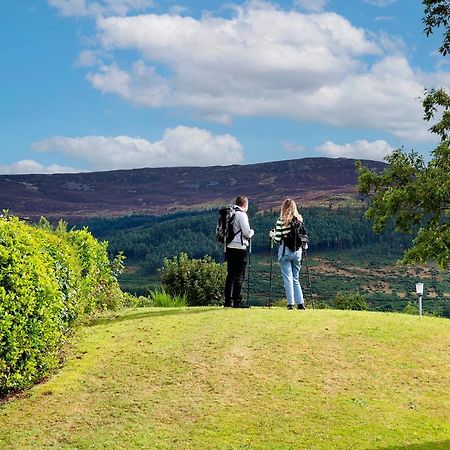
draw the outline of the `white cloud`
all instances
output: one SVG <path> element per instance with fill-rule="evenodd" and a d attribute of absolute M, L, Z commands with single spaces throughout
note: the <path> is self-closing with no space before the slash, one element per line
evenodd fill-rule
<path fill-rule="evenodd" d="M 15 163 L 9 164 L 0 164 L 0 174 L 41 174 L 64 173 L 72 173 L 79 172 L 81 171 L 67 166 L 62 166 L 54 164 L 47 166 L 45 166 L 33 160 L 22 160 Z"/>
<path fill-rule="evenodd" d="M 74 138 L 64 137 L 53 137 L 36 142 L 32 146 L 33 150 L 43 152 L 57 152 L 77 158 L 88 163 L 92 169 L 99 170 L 126 169 L 144 167 L 191 166 L 227 165 L 243 161 L 243 147 L 232 135 L 214 135 L 203 129 L 179 126 L 173 129 L 166 129 L 161 140 L 153 143 L 145 139 L 137 137 L 120 136 L 116 137 L 91 136 Z"/>
<path fill-rule="evenodd" d="M 381 161 L 394 150 L 389 144 L 389 143 L 383 140 L 377 140 L 369 143 L 367 140 L 358 140 L 352 143 L 348 143 L 341 145 L 329 141 L 317 147 L 316 146 L 316 151 L 323 155 L 336 158 L 341 157 L 359 159 L 377 160 Z"/>
<path fill-rule="evenodd" d="M 295 0 L 294 3 L 294 7 L 296 7 L 312 12 L 319 12 L 324 10 L 328 2 L 328 0 Z"/>
<path fill-rule="evenodd" d="M 155 5 L 153 0 L 99 0 L 95 1 L 91 0 L 48 0 L 49 5 L 55 7 L 62 16 L 74 16 L 78 17 L 87 16 L 105 16 L 109 15 L 124 16 L 133 11 L 142 12 Z"/>
<path fill-rule="evenodd" d="M 80 67 L 90 67 L 95 66 L 101 63 L 97 52 L 92 50 L 85 50 L 81 52 L 80 53 L 76 61 L 76 65 Z"/>
<path fill-rule="evenodd" d="M 171 98 L 170 86 L 167 80 L 157 74 L 154 68 L 146 66 L 143 61 L 137 61 L 132 66 L 129 72 L 121 69 L 115 64 L 109 65 L 101 65 L 100 72 L 87 74 L 87 78 L 94 87 L 105 93 L 114 93 L 134 103 L 154 107 L 163 106 L 169 102 L 172 103 Z"/>
<path fill-rule="evenodd" d="M 408 47 L 402 37 L 388 34 L 388 33 L 381 31 L 379 35 L 379 41 L 380 45 L 386 53 L 391 54 L 395 54 L 400 55 L 408 53 Z"/>
<path fill-rule="evenodd" d="M 110 17 L 97 19 L 98 34 L 101 50 L 116 55 L 115 51 L 129 50 L 139 52 L 139 58 L 127 68 L 117 60 L 109 64 L 101 64 L 86 76 L 91 84 L 101 92 L 115 94 L 135 104 L 152 107 L 186 107 L 207 119 L 227 124 L 236 116 L 275 116 L 342 127 L 381 129 L 408 141 L 430 140 L 419 99 L 425 86 L 446 85 L 450 77 L 445 73 L 427 74 L 413 69 L 403 54 L 406 50 L 403 41 L 385 34 L 374 37 L 360 28 L 355 28 L 346 18 L 334 13 L 303 14 L 295 10 L 285 11 L 269 3 L 252 1 L 237 7 L 231 19 L 206 15 L 199 19 L 168 14 L 151 14 L 132 17 Z"/>

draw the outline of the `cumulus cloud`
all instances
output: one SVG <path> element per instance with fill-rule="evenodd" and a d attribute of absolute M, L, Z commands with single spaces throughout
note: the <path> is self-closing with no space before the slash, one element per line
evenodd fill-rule
<path fill-rule="evenodd" d="M 179 126 L 173 129 L 167 129 L 160 141 L 153 142 L 137 137 L 120 136 L 116 137 L 92 136 L 74 138 L 64 137 L 53 137 L 36 142 L 32 146 L 33 150 L 41 152 L 57 152 L 79 159 L 88 163 L 92 169 L 99 170 L 126 169 L 145 167 L 189 166 L 206 166 L 218 164 L 223 165 L 238 163 L 243 160 L 243 147 L 236 138 L 228 134 L 222 135 L 214 135 L 203 129 Z"/>
<path fill-rule="evenodd" d="M 235 6 L 233 15 L 227 18 L 208 15 L 198 18 L 168 14 L 150 14 L 131 17 L 104 17 L 97 20 L 99 47 L 113 55 L 124 50 L 137 51 L 140 57 L 128 66 L 120 64 L 117 57 L 113 63 L 99 65 L 86 76 L 91 84 L 101 92 L 115 94 L 133 103 L 151 107 L 185 107 L 208 119 L 227 124 L 236 116 L 274 116 L 343 127 L 360 127 L 386 130 L 400 138 L 412 141 L 430 139 L 422 117 L 422 109 L 418 98 L 423 92 L 423 87 L 449 84 L 449 75 L 444 73 L 428 74 L 415 70 L 404 55 L 404 44 L 398 39 L 384 34 L 374 37 L 338 14 L 327 12 L 304 14 L 296 10 L 285 11 L 270 3 L 250 1 L 243 6 Z"/>
<path fill-rule="evenodd" d="M 389 143 L 383 140 L 378 140 L 371 142 L 364 140 L 357 140 L 357 141 L 340 145 L 329 141 L 317 147 L 316 146 L 316 151 L 326 156 L 337 158 L 337 157 L 341 157 L 359 159 L 377 160 L 381 161 L 394 150 L 389 144 Z"/>
<path fill-rule="evenodd" d="M 47 166 L 42 165 L 34 160 L 21 160 L 17 162 L 10 164 L 0 164 L 0 174 L 42 174 L 65 173 L 72 173 L 79 172 L 81 171 L 67 166 L 62 166 L 54 164 Z"/>
<path fill-rule="evenodd" d="M 88 16 L 105 16 L 109 15 L 124 16 L 133 11 L 142 12 L 155 5 L 153 0 L 95 0 L 48 0 L 49 5 L 55 7 L 62 16 L 73 16 L 77 17 Z"/>

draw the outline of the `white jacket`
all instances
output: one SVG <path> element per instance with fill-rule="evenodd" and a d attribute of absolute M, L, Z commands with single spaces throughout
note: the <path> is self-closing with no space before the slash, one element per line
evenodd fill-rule
<path fill-rule="evenodd" d="M 250 228 L 248 217 L 245 211 L 240 207 L 234 204 L 233 208 L 235 209 L 235 217 L 233 223 L 233 231 L 235 235 L 233 239 L 227 246 L 227 248 L 240 249 L 246 249 L 249 244 L 249 240 L 254 234 L 254 230 Z"/>

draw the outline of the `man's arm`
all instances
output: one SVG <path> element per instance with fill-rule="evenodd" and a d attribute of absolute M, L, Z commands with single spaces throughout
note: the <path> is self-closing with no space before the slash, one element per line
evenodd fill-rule
<path fill-rule="evenodd" d="M 242 233 L 242 234 L 245 238 L 250 239 L 254 234 L 254 230 L 250 228 L 248 217 L 246 213 L 242 212 L 239 216 Z"/>

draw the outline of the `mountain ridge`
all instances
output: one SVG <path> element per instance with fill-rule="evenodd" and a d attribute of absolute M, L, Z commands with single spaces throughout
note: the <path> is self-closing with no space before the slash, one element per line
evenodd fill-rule
<path fill-rule="evenodd" d="M 160 215 L 176 211 L 205 209 L 228 203 L 237 195 L 244 194 L 261 209 L 277 208 L 281 200 L 288 196 L 296 198 L 304 206 L 335 204 L 357 200 L 355 159 L 317 157 L 238 165 L 198 167 L 193 166 L 131 169 L 123 169 L 111 171 L 55 174 L 0 175 L 0 209 L 8 209 L 12 214 L 29 216 L 35 218 L 43 215 L 56 218 L 81 218 L 97 216 L 112 217 L 136 213 Z M 378 171 L 386 167 L 385 163 L 368 160 L 360 160 L 367 166 Z"/>

